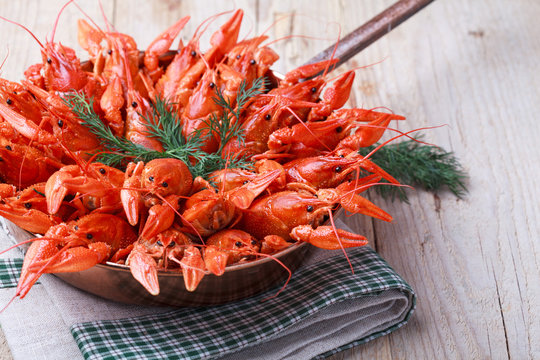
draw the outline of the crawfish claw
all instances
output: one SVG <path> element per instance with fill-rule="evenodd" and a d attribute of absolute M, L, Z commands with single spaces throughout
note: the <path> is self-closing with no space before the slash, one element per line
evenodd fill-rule
<path fill-rule="evenodd" d="M 149 255 L 143 252 L 134 250 L 131 253 L 128 259 L 131 273 L 136 280 L 152 295 L 158 295 L 160 291 L 157 272 L 157 265 L 154 259 Z"/>
<path fill-rule="evenodd" d="M 320 226 L 315 229 L 308 225 L 301 225 L 296 227 L 291 231 L 290 236 L 297 241 L 301 241 L 308 242 L 313 245 L 320 248 L 330 250 L 336 250 L 342 248 L 357 247 L 365 245 L 369 242 L 367 240 L 364 236 L 356 234 L 340 229 L 335 229 L 330 226 Z"/>
<path fill-rule="evenodd" d="M 204 261 L 207 269 L 212 273 L 220 277 L 225 272 L 225 268 L 227 264 L 229 256 L 227 252 L 221 250 L 217 247 L 213 245 L 208 245 L 204 252 Z"/>
<path fill-rule="evenodd" d="M 189 246 L 185 251 L 182 259 L 180 263 L 186 289 L 191 292 L 195 290 L 205 274 L 204 270 L 205 268 L 205 264 L 202 258 L 200 251 L 194 246 Z"/>

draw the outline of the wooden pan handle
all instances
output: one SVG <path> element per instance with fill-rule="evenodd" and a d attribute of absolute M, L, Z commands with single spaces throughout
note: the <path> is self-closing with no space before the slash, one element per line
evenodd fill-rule
<path fill-rule="evenodd" d="M 359 27 L 339 41 L 334 58 L 338 58 L 339 60 L 335 67 L 339 66 L 383 36 L 433 1 L 434 0 L 400 0 L 373 18 L 363 25 Z M 312 58 L 305 64 L 308 64 L 330 59 L 335 48 L 334 44 Z"/>

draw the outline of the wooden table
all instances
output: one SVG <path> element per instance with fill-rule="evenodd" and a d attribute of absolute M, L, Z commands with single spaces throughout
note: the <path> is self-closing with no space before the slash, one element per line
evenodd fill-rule
<path fill-rule="evenodd" d="M 357 56 L 340 70 L 375 64 L 358 70 L 350 105 L 367 107 L 385 106 L 409 118 L 399 127 L 403 130 L 443 124 L 448 126 L 424 132 L 426 140 L 455 152 L 470 175 L 469 193 L 463 201 L 446 192 L 435 195 L 421 191 L 410 191 L 410 205 L 371 198 L 393 215 L 395 220 L 389 224 L 359 217 L 348 220 L 355 230 L 369 237 L 377 251 L 412 285 L 418 296 L 418 307 L 408 325 L 390 335 L 337 355 L 331 359 L 390 358 L 426 359 L 455 358 L 540 358 L 540 243 L 540 213 L 539 148 L 535 142 L 540 136 L 539 120 L 535 117 L 539 110 L 540 3 L 536 0 L 438 0 Z M 393 1 L 346 0 L 336 1 L 197 1 L 141 1 L 117 0 L 104 2 L 104 12 L 118 30 L 133 35 L 141 48 L 145 48 L 157 34 L 182 16 L 189 14 L 193 17 L 183 33 L 185 40 L 205 17 L 237 6 L 246 10 L 244 33 L 259 34 L 268 29 L 268 36 L 278 39 L 294 34 L 307 36 L 282 39 L 272 46 L 282 57 L 277 66 L 278 70 L 292 69 L 336 40 L 339 24 L 344 35 L 390 5 Z M 0 20 L 2 39 L 0 58 L 9 55 L 2 69 L 2 77 L 19 80 L 24 69 L 39 60 L 39 46 L 26 32 Z M 42 41 L 52 30 L 52 23 L 64 1 L 26 1 L 0 0 L 0 15 L 27 25 Z M 77 43 L 76 19 L 82 16 L 71 4 L 61 17 L 54 39 L 75 48 L 84 57 Z M 97 2 L 80 4 L 92 18 L 103 25 Z M 11 357 L 6 349 L 2 359 Z"/>

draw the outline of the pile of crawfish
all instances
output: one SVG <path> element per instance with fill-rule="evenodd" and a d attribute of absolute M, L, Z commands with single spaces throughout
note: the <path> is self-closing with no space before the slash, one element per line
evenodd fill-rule
<path fill-rule="evenodd" d="M 211 36 L 209 49 L 202 54 L 198 44 L 201 28 L 164 63 L 163 57 L 190 18 L 186 16 L 157 37 L 142 54 L 130 35 L 101 29 L 79 19 L 79 43 L 88 52 L 89 62 L 81 64 L 73 49 L 51 40 L 41 44 L 42 62 L 28 67 L 20 84 L 0 78 L 0 214 L 28 232 L 44 235 L 30 241 L 17 291 L 22 298 L 43 273 L 82 271 L 100 263 L 113 262 L 129 265 L 133 276 L 152 294 L 159 294 L 158 269 L 183 273 L 186 288 L 193 292 L 205 274 L 222 275 L 228 265 L 270 256 L 296 242 L 307 242 L 324 249 L 336 249 L 366 245 L 365 237 L 324 225 L 337 207 L 388 221 L 391 216 L 359 194 L 384 179 L 398 185 L 394 178 L 358 152 L 358 148 L 370 146 L 379 140 L 391 120 L 405 119 L 393 114 L 364 109 L 340 109 L 348 99 L 355 74 L 352 70 L 329 81 L 328 71 L 338 59 L 333 59 L 293 69 L 278 82 L 270 69 L 279 56 L 264 44 L 266 36 L 238 40 L 243 11 L 238 10 Z M 186 138 L 195 131 L 208 131 L 206 118 L 223 110 L 213 100 L 218 89 L 233 105 L 242 81 L 249 83 L 260 77 L 272 78 L 276 82 L 249 101 L 238 118 L 244 136 L 221 144 L 218 136 L 206 136 L 203 150 L 210 153 L 223 144 L 225 156 L 241 153 L 253 162 L 252 169 L 224 168 L 205 178 L 192 176 L 186 163 L 174 158 L 158 158 L 145 163 L 134 158 L 120 169 L 97 162 L 92 155 L 106 152 L 99 137 L 90 131 L 62 100 L 65 94 L 76 92 L 93 99 L 93 109 L 114 134 L 149 149 L 163 151 L 162 143 L 148 134 L 145 119 L 157 97 L 170 101 L 179 117 Z"/>

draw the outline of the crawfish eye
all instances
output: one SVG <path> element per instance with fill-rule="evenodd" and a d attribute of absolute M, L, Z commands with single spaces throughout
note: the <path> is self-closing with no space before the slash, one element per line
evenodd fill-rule
<path fill-rule="evenodd" d="M 308 212 L 313 212 L 314 208 L 312 205 L 308 205 L 306 209 Z"/>
<path fill-rule="evenodd" d="M 99 171 L 101 174 L 105 174 L 106 172 L 106 170 L 104 168 L 100 168 Z"/>
<path fill-rule="evenodd" d="M 250 181 L 247 180 L 243 181 L 242 185 L 243 184 L 244 185 L 248 183 Z"/>
<path fill-rule="evenodd" d="M 168 188 L 168 183 L 167 182 L 163 182 L 162 185 L 162 186 L 166 188 L 167 186 Z"/>
<path fill-rule="evenodd" d="M 153 182 L 154 181 L 154 177 L 152 176 L 151 176 L 148 178 L 150 182 Z"/>
<path fill-rule="evenodd" d="M 209 87 L 212 89 L 215 87 L 215 83 L 211 82 L 210 81 Z"/>
<path fill-rule="evenodd" d="M 242 242 L 238 241 L 235 243 L 235 244 L 236 247 L 240 247 L 244 244 Z"/>
<path fill-rule="evenodd" d="M 6 145 L 5 148 L 6 149 L 10 151 L 12 151 L 12 147 L 10 145 Z"/>
<path fill-rule="evenodd" d="M 87 233 L 86 236 L 86 238 L 90 240 L 91 239 L 93 238 L 93 235 L 89 233 Z"/>
<path fill-rule="evenodd" d="M 193 57 L 197 55 L 196 51 L 192 50 L 190 54 L 192 55 L 190 56 L 194 56 Z"/>
<path fill-rule="evenodd" d="M 236 57 L 236 59 L 240 59 L 241 57 L 241 56 L 239 53 Z"/>
<path fill-rule="evenodd" d="M 256 244 L 257 246 L 257 241 L 256 240 L 252 240 L 251 243 L 251 245 L 255 246 Z"/>
<path fill-rule="evenodd" d="M 255 65 L 256 63 L 257 62 L 253 59 L 251 59 L 250 62 L 251 65 Z"/>
<path fill-rule="evenodd" d="M 78 230 L 79 229 L 78 225 L 75 225 L 74 228 L 74 230 Z"/>
<path fill-rule="evenodd" d="M 136 108 L 138 106 L 137 102 L 133 101 L 131 104 L 133 108 Z"/>
<path fill-rule="evenodd" d="M 174 247 L 176 245 L 174 241 L 170 241 L 172 242 L 167 246 L 170 247 Z"/>
<path fill-rule="evenodd" d="M 271 120 L 271 116 L 272 117 L 270 114 L 266 114 L 265 116 L 265 120 Z"/>
<path fill-rule="evenodd" d="M 50 64 L 52 63 L 52 59 L 51 58 L 47 58 L 47 63 Z"/>
<path fill-rule="evenodd" d="M 61 120 L 60 119 L 57 123 L 59 127 L 63 127 L 63 121 Z"/>
<path fill-rule="evenodd" d="M 10 105 L 14 102 L 12 100 L 8 98 L 6 101 L 7 104 Z"/>
<path fill-rule="evenodd" d="M 27 209 L 30 209 L 32 206 L 32 204 L 28 202 L 26 203 L 24 203 L 24 207 Z"/>
<path fill-rule="evenodd" d="M 110 49 L 106 52 L 110 55 L 111 55 L 113 51 L 114 50 Z"/>
<path fill-rule="evenodd" d="M 163 246 L 163 242 L 162 244 L 161 240 L 159 240 L 155 243 L 158 244 L 156 245 Z"/>
<path fill-rule="evenodd" d="M 344 129 L 340 126 L 336 128 L 336 132 L 339 133 L 341 133 L 343 130 Z"/>
<path fill-rule="evenodd" d="M 313 93 L 317 92 L 317 88 L 316 87 L 312 87 L 311 90 L 312 94 Z"/>
<path fill-rule="evenodd" d="M 341 166 L 337 166 L 335 169 L 335 172 L 338 173 L 339 173 L 343 170 Z"/>

